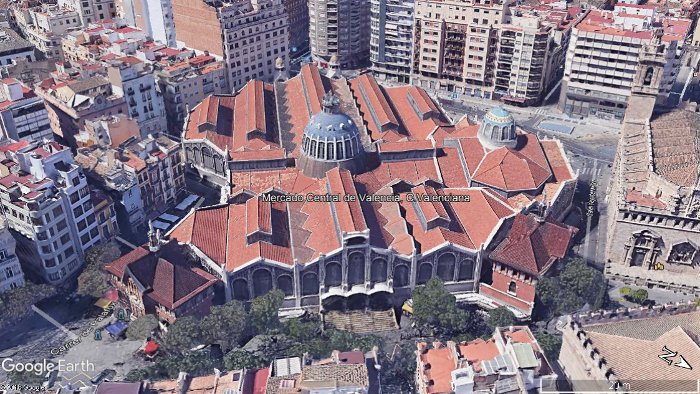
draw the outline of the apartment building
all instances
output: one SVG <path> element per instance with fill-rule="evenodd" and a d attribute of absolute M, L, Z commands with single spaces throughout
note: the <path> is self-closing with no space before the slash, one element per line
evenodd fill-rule
<path fill-rule="evenodd" d="M 50 284 L 61 285 L 76 274 L 83 263 L 85 251 L 101 240 L 86 179 L 79 167 L 74 164 L 70 149 L 53 141 L 24 141 L 14 142 L 8 139 L 0 148 L 0 154 L 4 159 L 0 171 L 0 203 L 9 226 L 17 240 L 17 254 L 25 269 L 33 272 Z"/>
<path fill-rule="evenodd" d="M 117 115 L 104 116 L 100 118 L 86 121 L 84 126 L 75 137 L 76 142 L 78 147 L 88 147 L 94 145 L 106 146 L 115 148 L 131 138 L 141 138 L 139 125 L 135 120 L 128 117 L 124 114 Z"/>
<path fill-rule="evenodd" d="M 468 342 L 456 343 L 449 340 L 446 344 L 436 341 L 431 346 L 423 342 L 417 344 L 416 371 L 416 393 L 421 394 L 482 393 L 513 393 L 538 392 L 546 390 L 556 390 L 556 375 L 533 334 L 527 326 L 496 327 L 491 339 L 479 338 Z"/>
<path fill-rule="evenodd" d="M 406 83 L 410 82 L 412 59 L 413 37 L 413 18 L 414 0 L 371 0 L 371 24 L 370 47 L 370 58 L 374 75 L 380 80 L 386 80 Z"/>
<path fill-rule="evenodd" d="M 236 91 L 243 87 L 247 81 L 254 79 L 272 81 L 276 73 L 275 62 L 278 57 L 282 59 L 287 68 L 289 63 L 289 21 L 282 0 L 219 1 L 189 0 L 173 0 L 173 13 L 178 42 L 190 48 L 223 57 L 227 72 L 227 82 L 231 91 Z"/>
<path fill-rule="evenodd" d="M 224 62 L 220 61 L 209 55 L 200 55 L 183 59 L 177 58 L 170 61 L 162 61 L 155 64 L 158 83 L 163 96 L 167 118 L 167 130 L 173 135 L 180 136 L 184 121 L 190 109 L 196 106 L 208 96 L 214 94 L 225 94 L 230 92 L 226 78 L 226 70 Z"/>
<path fill-rule="evenodd" d="M 309 44 L 309 11 L 306 0 L 283 0 L 283 5 L 288 16 L 289 26 L 289 40 L 290 51 L 292 54 L 302 52 Z"/>
<path fill-rule="evenodd" d="M 494 96 L 509 104 L 526 106 L 539 104 L 547 93 L 562 76 L 566 51 L 572 27 L 583 15 L 580 7 L 567 7 L 565 1 L 551 4 L 521 5 L 512 7 L 504 23 L 501 27 L 499 36 Z"/>
<path fill-rule="evenodd" d="M 146 33 L 140 29 L 129 26 L 120 26 L 115 23 L 98 23 L 90 25 L 87 29 L 70 32 L 62 39 L 62 44 L 65 60 L 75 63 L 87 63 L 106 62 L 121 56 L 132 55 L 148 41 Z"/>
<path fill-rule="evenodd" d="M 370 0 L 340 0 L 336 1 L 320 0 L 310 0 L 308 4 L 309 10 L 309 37 L 312 57 L 314 62 L 321 68 L 333 67 L 354 68 L 369 62 L 370 52 Z"/>
<path fill-rule="evenodd" d="M 72 148 L 76 147 L 75 135 L 84 127 L 86 120 L 97 119 L 107 115 L 128 114 L 128 108 L 124 96 L 114 93 L 110 81 L 99 75 L 92 76 L 84 78 L 79 75 L 73 77 L 55 74 L 54 76 L 43 81 L 36 86 L 35 91 L 38 96 L 44 99 L 48 113 L 51 127 L 55 137 Z"/>
<path fill-rule="evenodd" d="M 111 195 L 116 205 L 117 215 L 122 215 L 133 228 L 144 225 L 147 220 L 157 215 L 175 203 L 185 190 L 183 165 L 180 145 L 164 135 L 132 138 L 115 148 L 102 145 L 95 145 L 79 149 L 75 159 L 77 164 L 83 168 L 90 179 Z"/>
<path fill-rule="evenodd" d="M 108 241 L 114 239 L 119 232 L 114 201 L 109 195 L 99 188 L 90 188 L 90 197 L 94 207 L 94 211 L 97 219 L 97 227 L 102 241 Z"/>
<path fill-rule="evenodd" d="M 21 37 L 10 28 L 0 27 L 0 67 L 4 66 L 11 65 L 15 59 L 20 58 L 30 61 L 35 61 L 36 59 L 34 51 L 34 46 L 29 42 Z"/>
<path fill-rule="evenodd" d="M 82 24 L 78 13 L 72 9 L 53 4 L 43 4 L 33 7 L 25 7 L 18 5 L 12 7 L 11 10 L 18 27 L 24 36 L 44 57 L 52 59 L 62 59 L 62 54 L 61 37 L 66 34 L 69 30 L 80 28 Z"/>
<path fill-rule="evenodd" d="M 657 101 L 662 103 L 667 99 L 680 68 L 681 58 L 684 51 L 684 41 L 689 33 L 692 22 L 688 19 L 669 17 L 661 15 L 653 8 L 624 4 L 616 6 L 614 10 L 590 10 L 581 21 L 573 27 L 566 57 L 566 63 L 559 102 L 559 108 L 566 114 L 580 116 L 595 116 L 603 118 L 622 120 L 625 112 L 639 61 L 639 55 L 643 45 L 650 43 L 656 31 L 662 34 L 665 63 Z"/>
<path fill-rule="evenodd" d="M 133 56 L 126 56 L 109 61 L 108 77 L 115 93 L 125 97 L 128 107 L 128 115 L 137 121 L 143 133 L 148 134 L 156 134 L 167 130 L 165 107 L 162 96 L 156 83 L 153 65 Z"/>
<path fill-rule="evenodd" d="M 0 217 L 0 293 L 13 289 L 24 286 L 25 283 L 24 276 L 19 260 L 15 252 L 16 246 L 16 242 L 9 229 L 7 222 L 4 217 Z"/>
<path fill-rule="evenodd" d="M 134 25 L 146 32 L 151 37 L 156 41 L 171 47 L 177 46 L 174 22 L 173 19 L 172 4 L 171 0 L 123 0 L 129 3 L 128 8 L 133 10 Z"/>
<path fill-rule="evenodd" d="M 442 90 L 486 98 L 493 98 L 499 31 L 500 25 L 504 23 L 510 0 L 482 0 L 457 1 L 417 0 L 415 6 L 415 16 L 412 83 L 425 88 Z"/>
<path fill-rule="evenodd" d="M 48 114 L 43 100 L 39 97 L 29 88 L 14 78 L 0 79 L 0 135 L 4 138 L 9 138 L 15 140 L 29 140 L 54 139 L 48 118 Z"/>
<path fill-rule="evenodd" d="M 117 17 L 116 10 L 115 0 L 58 0 L 58 5 L 61 7 L 70 9 L 76 11 L 79 15 L 82 26 L 87 26 L 91 23 L 111 20 Z"/>

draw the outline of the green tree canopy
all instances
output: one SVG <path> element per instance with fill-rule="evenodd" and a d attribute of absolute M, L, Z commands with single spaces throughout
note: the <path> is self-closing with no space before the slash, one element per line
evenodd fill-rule
<path fill-rule="evenodd" d="M 163 337 L 163 345 L 169 352 L 181 354 L 188 350 L 200 345 L 205 344 L 206 334 L 202 331 L 200 322 L 194 318 L 189 316 L 185 316 L 177 319 L 175 323 L 170 326 Z"/>
<path fill-rule="evenodd" d="M 246 328 L 248 317 L 242 304 L 238 301 L 233 300 L 224 305 L 212 307 L 209 314 L 203 320 L 201 325 L 206 334 L 208 343 L 218 343 L 225 351 L 235 346 L 240 339 Z"/>
<path fill-rule="evenodd" d="M 554 335 L 547 333 L 536 333 L 535 336 L 539 344 L 550 363 L 555 362 L 558 358 L 562 343 L 562 339 L 560 336 Z"/>
<path fill-rule="evenodd" d="M 227 353 L 224 357 L 224 367 L 229 370 L 234 370 L 246 368 L 260 368 L 265 366 L 270 363 L 262 357 L 241 349 L 236 349 Z"/>
<path fill-rule="evenodd" d="M 414 320 L 419 326 L 449 333 L 455 335 L 466 331 L 466 327 L 468 318 L 467 313 L 457 307 L 455 298 L 445 287 L 442 281 L 436 277 L 427 282 L 425 286 L 416 288 L 413 293 L 413 316 Z"/>
<path fill-rule="evenodd" d="M 153 315 L 148 314 L 141 317 L 130 323 L 126 333 L 127 338 L 134 339 L 143 340 L 151 336 L 154 331 L 158 328 L 158 322 L 157 318 Z"/>
<path fill-rule="evenodd" d="M 249 315 L 251 324 L 256 334 L 274 333 L 278 331 L 281 327 L 280 321 L 278 316 L 279 310 L 284 299 L 284 293 L 280 290 L 273 290 L 262 296 L 255 298 L 251 303 L 250 311 Z"/>
<path fill-rule="evenodd" d="M 6 326 L 24 318 L 31 313 L 31 306 L 40 301 L 55 295 L 57 290 L 53 287 L 45 284 L 38 285 L 28 281 L 25 286 L 20 288 L 12 289 L 0 294 L 0 327 Z"/>
<path fill-rule="evenodd" d="M 98 298 L 102 297 L 106 291 L 108 291 L 110 287 L 106 280 L 106 276 L 104 270 L 105 265 L 115 260 L 120 257 L 121 253 L 117 245 L 112 242 L 107 243 L 94 246 L 87 251 L 85 258 L 86 264 L 84 269 L 78 278 L 78 293 Z"/>
<path fill-rule="evenodd" d="M 497 327 L 507 327 L 513 325 L 516 321 L 515 315 L 505 306 L 500 307 L 489 311 L 489 324 L 492 329 L 494 329 Z"/>

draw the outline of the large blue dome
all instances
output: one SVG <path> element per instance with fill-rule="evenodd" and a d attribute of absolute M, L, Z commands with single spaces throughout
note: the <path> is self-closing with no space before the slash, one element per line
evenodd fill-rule
<path fill-rule="evenodd" d="M 311 138 L 325 140 L 341 139 L 352 138 L 359 135 L 358 129 L 350 117 L 340 112 L 328 112 L 324 110 L 312 116 L 305 128 L 304 135 Z"/>
<path fill-rule="evenodd" d="M 484 117 L 484 121 L 489 123 L 501 125 L 510 124 L 514 123 L 513 117 L 510 112 L 499 106 L 493 108 L 488 111 Z"/>

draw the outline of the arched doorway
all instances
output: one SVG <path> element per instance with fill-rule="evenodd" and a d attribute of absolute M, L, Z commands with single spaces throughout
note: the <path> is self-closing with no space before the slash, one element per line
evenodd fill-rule
<path fill-rule="evenodd" d="M 469 258 L 461 261 L 460 263 L 458 276 L 458 280 L 462 281 L 467 280 L 472 280 L 474 277 L 474 270 L 475 264 L 473 259 Z"/>
<path fill-rule="evenodd" d="M 246 301 L 250 299 L 250 297 L 247 280 L 243 279 L 239 278 L 240 279 L 236 279 L 232 282 L 233 294 L 233 298 L 242 301 Z"/>
<path fill-rule="evenodd" d="M 416 283 L 420 285 L 427 283 L 427 282 L 432 276 L 432 264 L 428 263 L 423 263 L 419 265 L 418 273 Z"/>
<path fill-rule="evenodd" d="M 277 279 L 277 288 L 281 290 L 286 295 L 284 296 L 289 296 L 293 295 L 293 281 L 291 276 L 289 275 L 280 275 Z"/>
<path fill-rule="evenodd" d="M 307 273 L 302 276 L 302 295 L 306 296 L 309 295 L 317 295 L 319 292 L 319 282 L 318 277 L 316 273 L 310 272 L 312 273 Z"/>
<path fill-rule="evenodd" d="M 387 278 L 387 267 L 388 265 L 386 259 L 382 258 L 378 258 L 372 261 L 370 271 L 370 278 L 372 283 L 386 282 Z"/>
<path fill-rule="evenodd" d="M 336 286 L 340 286 L 342 282 L 342 269 L 340 263 L 336 262 L 328 262 L 325 267 L 325 286 L 329 287 Z"/>
<path fill-rule="evenodd" d="M 349 255 L 348 262 L 348 285 L 351 286 L 364 283 L 364 279 L 365 259 L 364 254 L 360 252 L 354 252 Z"/>
<path fill-rule="evenodd" d="M 255 298 L 264 295 L 272 289 L 272 276 L 270 272 L 266 269 L 261 268 L 256 270 L 253 274 L 253 286 Z"/>
<path fill-rule="evenodd" d="M 445 282 L 454 280 L 454 273 L 456 258 L 452 253 L 444 253 L 438 258 L 437 269 L 437 276 Z"/>
<path fill-rule="evenodd" d="M 408 266 L 404 264 L 401 264 L 396 266 L 394 270 L 393 281 L 393 287 L 405 287 L 409 285 L 409 270 Z"/>

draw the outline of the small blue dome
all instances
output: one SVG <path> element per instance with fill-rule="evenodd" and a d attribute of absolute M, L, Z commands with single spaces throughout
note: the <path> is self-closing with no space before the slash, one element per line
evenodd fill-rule
<path fill-rule="evenodd" d="M 323 140 L 344 139 L 351 138 L 358 135 L 359 131 L 350 117 L 342 113 L 338 112 L 333 113 L 322 111 L 313 115 L 305 128 L 304 134 L 309 137 L 315 138 Z"/>
<path fill-rule="evenodd" d="M 514 123 L 514 119 L 510 112 L 506 111 L 503 107 L 498 106 L 493 108 L 488 111 L 484 117 L 484 121 L 491 123 L 501 124 L 505 124 Z"/>

